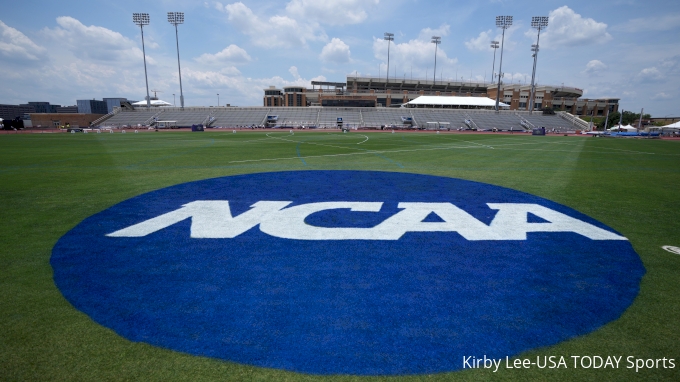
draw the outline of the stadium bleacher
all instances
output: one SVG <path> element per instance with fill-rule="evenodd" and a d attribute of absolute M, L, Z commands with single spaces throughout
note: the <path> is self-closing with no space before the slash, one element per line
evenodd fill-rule
<path fill-rule="evenodd" d="M 99 126 L 116 127 L 146 125 L 152 126 L 154 119 L 160 121 L 176 121 L 176 126 L 183 127 L 204 123 L 212 118 L 211 127 L 260 127 L 266 124 L 268 116 L 276 116 L 275 127 L 300 127 L 337 128 L 337 119 L 342 118 L 344 126 L 352 128 L 412 127 L 404 124 L 403 118 L 413 117 L 413 127 L 422 128 L 436 128 L 438 122 L 450 129 L 468 128 L 466 120 L 473 126 L 481 130 L 518 131 L 528 131 L 532 128 L 544 127 L 549 131 L 563 132 L 583 129 L 584 122 L 580 125 L 558 115 L 545 115 L 538 111 L 531 114 L 527 112 L 466 109 L 393 108 L 342 108 L 276 107 L 272 108 L 262 107 L 224 107 L 220 108 L 192 107 L 183 108 L 170 107 L 150 110 L 139 108 L 133 110 L 122 110 L 101 122 Z"/>

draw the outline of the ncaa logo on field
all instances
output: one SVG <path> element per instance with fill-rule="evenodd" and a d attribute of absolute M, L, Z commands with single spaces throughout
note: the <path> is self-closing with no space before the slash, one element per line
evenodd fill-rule
<path fill-rule="evenodd" d="M 253 174 L 218 178 L 177 185 L 134 197 L 84 220 L 55 244 L 51 260 L 56 284 L 74 306 L 131 341 L 141 341 L 168 349 L 251 365 L 314 374 L 401 375 L 452 371 L 462 368 L 462 357 L 476 354 L 498 359 L 586 334 L 619 317 L 637 295 L 644 267 L 627 239 L 602 223 L 560 204 L 510 189 L 457 179 L 412 174 L 359 171 L 306 171 Z"/>

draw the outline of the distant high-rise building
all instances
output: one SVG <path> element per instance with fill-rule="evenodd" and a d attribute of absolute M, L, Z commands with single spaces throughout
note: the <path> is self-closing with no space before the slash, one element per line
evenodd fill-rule
<path fill-rule="evenodd" d="M 56 113 L 78 113 L 78 106 L 74 105 L 72 106 L 68 106 L 56 107 L 55 110 Z"/>
<path fill-rule="evenodd" d="M 54 113 L 56 112 L 56 108 L 62 106 L 60 105 L 52 105 L 48 102 L 28 102 L 28 103 L 24 105 L 19 105 L 22 106 L 31 106 L 35 109 L 35 113 Z"/>
<path fill-rule="evenodd" d="M 107 114 L 108 112 L 107 103 L 104 101 L 99 101 L 92 99 L 94 100 L 77 100 L 78 113 L 91 114 Z"/>
<path fill-rule="evenodd" d="M 35 107 L 26 104 L 24 105 L 12 105 L 0 104 L 0 117 L 4 120 L 10 120 L 14 119 L 18 117 L 23 117 L 26 113 L 35 113 Z"/>
<path fill-rule="evenodd" d="M 107 106 L 107 113 L 111 113 L 112 112 L 114 107 L 120 107 L 122 102 L 124 102 L 129 101 L 125 98 L 121 97 L 116 97 L 118 98 L 103 98 L 103 101 L 106 102 Z"/>

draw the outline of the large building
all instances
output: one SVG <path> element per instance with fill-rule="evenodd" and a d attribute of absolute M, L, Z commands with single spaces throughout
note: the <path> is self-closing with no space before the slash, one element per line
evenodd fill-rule
<path fill-rule="evenodd" d="M 35 112 L 35 107 L 26 104 L 18 105 L 14 105 L 0 104 L 0 117 L 4 120 L 12 120 L 18 117 L 21 118 L 25 115 Z"/>
<path fill-rule="evenodd" d="M 534 103 L 534 110 L 548 109 L 552 109 L 556 111 L 566 111 L 574 115 L 585 116 L 591 115 L 598 116 L 602 116 L 606 115 L 608 109 L 610 113 L 618 111 L 619 98 L 603 99 L 586 99 L 580 98 L 583 94 L 583 90 L 575 87 L 542 85 L 535 88 Z M 510 105 L 510 110 L 530 110 L 531 85 L 506 84 L 501 86 L 502 98 L 499 100 Z M 497 86 L 490 86 L 488 90 L 488 96 L 495 100 L 497 93 Z"/>
<path fill-rule="evenodd" d="M 272 86 L 268 87 L 270 88 L 264 90 L 265 94 L 263 101 L 263 106 L 270 107 L 279 107 L 283 106 L 290 107 L 300 107 L 309 106 L 307 102 L 306 93 L 307 89 L 299 86 L 292 86 L 284 87 L 283 91 Z"/>
<path fill-rule="evenodd" d="M 78 113 L 83 114 L 108 114 L 108 104 L 104 101 L 98 101 L 93 99 L 91 100 L 77 100 Z"/>
<path fill-rule="evenodd" d="M 417 79 L 395 78 L 390 79 L 370 77 L 347 76 L 345 83 L 325 82 L 313 81 L 311 90 L 296 86 L 286 87 L 282 90 L 272 87 L 265 89 L 264 107 L 291 106 L 364 107 L 394 107 L 406 104 L 421 96 L 487 97 L 496 100 L 497 84 L 478 81 L 438 81 Z M 607 110 L 611 112 L 618 111 L 618 99 L 582 99 L 583 90 L 573 87 L 540 85 L 535 88 L 535 110 L 550 109 L 567 111 L 575 115 L 605 115 Z M 510 110 L 529 110 L 530 85 L 505 84 L 501 86 L 502 97 L 498 101 L 508 104 Z"/>

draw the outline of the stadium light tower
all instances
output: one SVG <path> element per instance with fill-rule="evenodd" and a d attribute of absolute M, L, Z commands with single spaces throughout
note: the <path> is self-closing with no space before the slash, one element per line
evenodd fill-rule
<path fill-rule="evenodd" d="M 392 33 L 385 32 L 384 35 L 384 40 L 388 41 L 388 59 L 387 68 L 386 85 L 388 81 L 389 83 L 389 72 L 390 52 L 390 42 L 393 41 L 394 41 L 394 34 Z"/>
<path fill-rule="evenodd" d="M 431 43 L 434 43 L 435 45 L 435 52 L 434 71 L 433 82 L 436 82 L 436 68 L 437 48 L 438 46 L 441 42 L 441 37 L 437 36 L 432 36 Z"/>
<path fill-rule="evenodd" d="M 535 15 L 532 19 L 531 26 L 538 30 L 537 41 L 536 45 L 532 45 L 533 59 L 534 57 L 533 67 L 531 87 L 530 98 L 530 106 L 529 110 L 532 114 L 534 107 L 535 103 L 534 99 L 535 95 L 535 75 L 536 71 L 537 59 L 539 48 L 540 35 L 540 31 L 548 26 L 549 17 L 542 16 L 536 17 Z"/>
<path fill-rule="evenodd" d="M 501 51 L 499 67 L 498 80 L 497 93 L 495 110 L 498 112 L 499 108 L 500 93 L 501 81 L 502 75 L 503 77 L 502 68 L 503 49 L 504 43 L 504 34 L 505 30 L 509 28 L 512 24 L 513 20 L 513 16 L 496 16 L 496 26 L 503 30 L 502 36 L 501 47 Z"/>
<path fill-rule="evenodd" d="M 500 46 L 498 41 L 491 41 L 491 45 L 490 47 L 494 49 L 494 54 L 492 70 L 492 81 L 491 81 L 493 84 L 493 78 L 495 70 L 495 61 L 496 51 Z"/>
<path fill-rule="evenodd" d="M 145 72 L 146 90 L 147 109 L 150 109 L 150 101 L 148 81 L 147 70 L 146 66 L 145 53 L 144 41 L 143 32 L 143 25 L 149 25 L 150 19 L 148 13 L 133 13 L 133 22 L 140 27 L 143 47 L 144 67 Z"/>
<path fill-rule="evenodd" d="M 177 26 L 184 23 L 184 12 L 168 12 L 168 20 L 171 24 L 175 26 L 176 32 L 177 57 L 178 59 L 179 80 L 180 88 L 180 100 L 181 108 L 184 109 L 184 101 L 182 88 L 181 71 L 179 51 L 178 42 L 178 30 Z"/>

